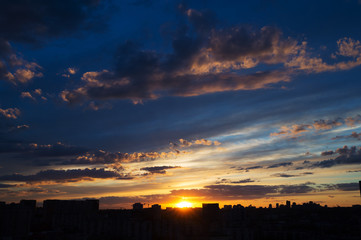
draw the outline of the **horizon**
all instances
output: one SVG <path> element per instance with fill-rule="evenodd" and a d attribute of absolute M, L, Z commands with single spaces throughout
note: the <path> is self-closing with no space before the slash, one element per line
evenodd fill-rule
<path fill-rule="evenodd" d="M 309 1 L 296 2 L 281 0 L 269 1 L 259 0 L 250 2 L 205 0 L 199 1 L 126 0 L 121 2 L 110 0 L 17 1 L 5 0 L 0 2 L 0 201 L 18 202 L 22 199 L 74 199 L 97 198 L 103 208 L 119 208 L 137 202 L 169 206 L 193 204 L 198 207 L 205 199 L 225 206 L 236 202 L 245 205 L 265 206 L 288 201 L 300 203 L 311 201 L 330 207 L 360 205 L 361 142 L 361 0 Z"/>
<path fill-rule="evenodd" d="M 124 207 L 125 205 L 115 208 L 103 208 L 100 199 L 92 198 L 85 198 L 81 199 L 46 199 L 42 201 L 39 201 L 35 199 L 21 199 L 18 203 L 14 202 L 2 202 L 9 206 L 13 204 L 21 204 L 21 201 L 36 201 L 35 207 L 40 208 L 44 207 L 44 201 L 68 201 L 83 202 L 89 200 L 94 200 L 98 201 L 99 205 L 99 210 L 134 210 L 134 205 L 138 204 L 142 205 L 142 209 L 149 209 L 155 206 L 160 206 L 162 210 L 169 209 L 196 209 L 203 208 L 203 204 L 217 204 L 219 207 L 219 209 L 225 209 L 230 206 L 232 208 L 250 208 L 265 208 L 269 209 L 276 208 L 282 208 L 287 207 L 287 203 L 289 201 L 290 207 L 297 206 L 306 206 L 310 204 L 314 204 L 320 207 L 336 208 L 343 207 L 347 208 L 357 206 L 361 206 L 361 204 L 356 204 L 349 206 L 342 206 L 338 205 L 334 206 L 329 206 L 326 204 L 322 204 L 315 201 L 310 200 L 305 202 L 294 202 L 287 200 L 283 202 L 269 203 L 265 205 L 259 206 L 251 204 L 245 205 L 239 202 L 235 202 L 232 204 L 221 204 L 217 202 L 213 202 L 207 201 L 199 203 L 190 202 L 186 201 L 182 201 L 177 203 L 168 203 L 163 204 L 157 203 L 148 204 L 150 203 L 133 202 L 130 206 Z"/>

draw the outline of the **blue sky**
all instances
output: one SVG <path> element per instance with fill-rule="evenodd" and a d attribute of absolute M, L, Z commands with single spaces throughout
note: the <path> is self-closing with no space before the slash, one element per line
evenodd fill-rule
<path fill-rule="evenodd" d="M 92 0 L 72 1 L 20 1 L 1 1 L 0 21 L 0 199 L 8 202 L 28 198 L 40 200 L 52 198 L 65 199 L 100 198 L 102 207 L 128 207 L 135 201 L 158 203 L 169 206 L 185 199 L 196 205 L 203 201 L 218 201 L 222 204 L 237 203 L 265 205 L 288 199 L 298 202 L 311 200 L 332 206 L 359 204 L 358 182 L 361 170 L 360 161 L 361 118 L 360 114 L 361 36 L 360 30 L 361 4 L 357 0 L 331 1 L 221 1 L 102 1 Z"/>

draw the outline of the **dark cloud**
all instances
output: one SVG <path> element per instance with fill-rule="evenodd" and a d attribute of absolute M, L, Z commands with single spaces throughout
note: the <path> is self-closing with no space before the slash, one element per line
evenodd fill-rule
<path fill-rule="evenodd" d="M 39 40 L 39 38 L 46 37 L 60 36 L 66 34 L 70 34 L 83 29 L 95 29 L 99 30 L 105 27 L 104 17 L 99 14 L 98 9 L 103 7 L 102 1 L 96 0 L 72 0 L 56 1 L 34 0 L 35 1 L 19 0 L 15 1 L 9 0 L 5 0 L 1 2 L 0 17 L 0 37 L 8 40 L 34 42 Z"/>
<path fill-rule="evenodd" d="M 279 163 L 268 166 L 267 168 L 275 168 L 282 167 L 291 166 L 294 164 L 291 162 L 285 162 L 283 163 Z"/>
<path fill-rule="evenodd" d="M 231 91 L 264 89 L 272 85 L 290 81 L 292 76 L 298 72 L 317 73 L 327 71 L 345 70 L 360 65 L 361 61 L 357 60 L 329 65 L 317 57 L 311 57 L 308 51 L 306 42 L 300 43 L 290 38 L 283 37 L 282 32 L 274 27 L 266 26 L 259 29 L 241 25 L 225 28 L 216 28 L 216 18 L 211 12 L 187 9 L 182 4 L 180 9 L 188 19 L 191 26 L 183 26 L 179 33 L 172 36 L 172 50 L 165 53 L 149 50 L 142 50 L 139 44 L 129 41 L 121 44 L 115 53 L 114 66 L 109 70 L 95 71 L 83 73 L 82 82 L 76 89 L 65 90 L 60 93 L 60 98 L 69 103 L 76 103 L 94 100 L 121 99 L 128 99 L 136 103 L 151 99 L 156 99 L 166 96 L 178 96 L 187 97 L 219 92 Z M 315 122 L 314 127 L 318 129 L 327 129 L 329 125 L 338 125 L 338 121 L 327 121 L 322 120 Z M 264 70 L 257 67 L 263 64 L 271 66 Z M 309 126 L 303 126 L 298 132 L 306 131 Z M 341 40 L 343 46 L 348 40 Z"/>
<path fill-rule="evenodd" d="M 298 175 L 286 174 L 282 173 L 279 173 L 271 175 L 274 176 L 284 178 L 290 178 L 300 176 Z"/>
<path fill-rule="evenodd" d="M 318 167 L 321 168 L 329 168 L 338 165 L 343 165 L 360 164 L 361 162 L 361 150 L 359 147 L 353 146 L 352 147 L 344 146 L 345 147 L 336 149 L 335 153 L 340 155 L 334 159 L 330 159 L 316 162 L 310 163 L 309 167 L 312 168 Z"/>
<path fill-rule="evenodd" d="M 277 186 L 265 185 L 226 185 L 210 185 L 206 186 L 202 189 L 187 189 L 175 190 L 171 191 L 171 194 L 176 196 L 205 197 L 212 199 L 236 199 L 240 198 L 247 199 L 261 198 L 266 196 L 268 194 L 276 194 L 278 188 Z"/>
<path fill-rule="evenodd" d="M 187 9 L 189 10 L 185 10 L 185 14 L 187 15 L 189 20 L 196 30 L 200 32 L 207 32 L 214 28 L 217 22 L 217 18 L 215 14 L 212 11 L 208 10 L 199 11 L 192 9 Z"/>
<path fill-rule="evenodd" d="M 146 171 L 151 174 L 166 174 L 166 170 L 171 169 L 178 168 L 182 168 L 179 166 L 152 166 L 154 167 L 149 167 L 141 168 L 140 170 Z"/>
<path fill-rule="evenodd" d="M 280 194 L 295 194 L 306 193 L 310 192 L 315 191 L 315 189 L 307 184 L 300 184 L 298 185 L 284 185 L 280 186 L 279 191 Z"/>
<path fill-rule="evenodd" d="M 335 152 L 331 150 L 329 151 L 325 151 L 321 153 L 321 156 L 326 156 L 333 155 Z"/>
<path fill-rule="evenodd" d="M 3 188 L 8 188 L 16 186 L 17 185 L 5 184 L 0 183 L 0 189 Z"/>
<path fill-rule="evenodd" d="M 343 122 L 342 124 L 341 119 L 333 120 L 327 120 L 319 119 L 321 120 L 316 120 L 313 125 L 313 127 L 317 130 L 328 130 L 336 127 L 339 126 L 343 125 Z"/>
<path fill-rule="evenodd" d="M 85 148 L 68 145 L 60 142 L 53 144 L 46 144 L 28 143 L 24 143 L 20 141 L 12 141 L 6 140 L 2 142 L 0 138 L 0 153 L 16 153 L 21 154 L 28 157 L 53 157 L 74 156 L 80 154 L 85 153 L 87 149 Z"/>
<path fill-rule="evenodd" d="M 346 172 L 351 173 L 361 172 L 361 170 L 350 170 Z"/>
<path fill-rule="evenodd" d="M 293 185 L 212 185 L 206 186 L 202 189 L 190 189 L 174 190 L 170 193 L 173 195 L 206 197 L 212 199 L 250 199 L 263 198 L 269 195 L 282 195 L 307 193 L 315 191 L 316 189 L 306 182 L 305 184 Z"/>
<path fill-rule="evenodd" d="M 302 176 L 307 175 L 311 175 L 314 173 L 312 172 L 302 172 L 304 173 L 296 174 L 290 174 L 282 173 L 278 173 L 271 175 L 274 176 L 284 178 L 289 178 Z"/>
<path fill-rule="evenodd" d="M 15 85 L 19 83 L 23 83 L 22 84 L 30 82 L 33 78 L 37 77 L 41 77 L 43 76 L 41 72 L 39 72 L 41 68 L 37 63 L 33 62 L 29 62 L 25 60 L 13 49 L 8 41 L 1 37 L 0 38 L 0 80 L 4 80 L 12 83 Z M 1 34 L 1 29 L 0 32 Z"/>
<path fill-rule="evenodd" d="M 322 191 L 332 190 L 349 191 L 358 191 L 359 189 L 359 183 L 357 182 L 353 183 L 348 183 L 330 184 L 323 184 L 320 186 Z"/>
<path fill-rule="evenodd" d="M 348 139 L 353 138 L 359 140 L 361 140 L 361 131 L 360 133 L 354 132 L 353 131 L 350 135 L 342 136 L 337 136 L 331 139 L 334 139 L 332 140 L 341 139 Z"/>
<path fill-rule="evenodd" d="M 248 178 L 246 179 L 244 179 L 233 181 L 229 179 L 221 179 L 221 180 L 216 182 L 216 184 L 226 183 L 239 184 L 248 183 L 255 182 L 255 180 Z"/>
<path fill-rule="evenodd" d="M 228 29 L 222 29 L 218 31 L 213 31 L 210 40 L 210 47 L 212 50 L 216 59 L 224 61 L 231 61 L 238 60 L 241 58 L 254 58 L 258 61 L 262 61 L 267 63 L 271 63 L 285 61 L 289 56 L 290 52 L 295 47 L 296 43 L 295 41 L 288 39 L 283 40 L 281 35 L 283 34 L 277 29 L 272 27 L 264 27 L 257 31 L 248 27 L 235 27 Z M 272 54 L 277 51 L 278 49 L 278 54 Z"/>
<path fill-rule="evenodd" d="M 5 0 L 1 2 L 0 15 L 0 80 L 5 80 L 15 84 L 22 83 L 27 83 L 36 77 L 42 77 L 41 68 L 37 63 L 24 60 L 11 46 L 13 42 L 21 42 L 34 43 L 38 44 L 42 41 L 50 37 L 57 37 L 77 33 L 79 34 L 80 30 L 102 30 L 105 26 L 105 15 L 101 15 L 99 10 L 104 9 L 108 1 L 92 0 L 74 0 L 54 1 L 36 0 L 32 1 L 24 0 L 19 0 L 15 1 L 9 0 Z"/>
<path fill-rule="evenodd" d="M 115 171 L 109 171 L 102 168 L 98 169 L 95 168 L 91 169 L 85 168 L 87 169 L 79 169 L 57 170 L 44 170 L 37 173 L 33 175 L 23 175 L 19 174 L 7 175 L 0 176 L 0 181 L 23 182 L 31 183 L 42 182 L 75 182 L 83 180 L 102 179 L 130 179 L 130 177 L 119 173 Z"/>
<path fill-rule="evenodd" d="M 138 44 L 128 41 L 119 47 L 115 55 L 115 65 L 112 71 L 105 70 L 96 72 L 87 72 L 82 76 L 83 86 L 73 90 L 64 90 L 60 95 L 63 100 L 72 103 L 86 101 L 90 99 L 129 99 L 136 103 L 148 99 L 156 99 L 163 96 L 196 96 L 209 93 L 228 91 L 261 89 L 273 84 L 290 80 L 289 72 L 283 69 L 264 71 L 257 71 L 248 74 L 236 72 L 241 69 L 254 68 L 259 62 L 274 63 L 281 63 L 290 53 L 295 46 L 295 42 L 288 39 L 283 39 L 279 31 L 271 27 L 265 27 L 259 30 L 240 26 L 224 30 L 214 30 L 208 31 L 208 37 L 204 37 L 203 34 L 185 34 L 177 36 L 172 42 L 173 52 L 169 54 L 164 54 L 153 51 L 141 50 Z M 204 29 L 208 26 L 213 26 L 210 22 L 206 23 L 204 19 L 212 19 L 207 14 L 191 10 L 187 10 L 191 23 L 200 28 Z M 227 35 L 230 38 L 224 39 Z"/>
<path fill-rule="evenodd" d="M 236 168 L 239 170 L 249 172 L 249 170 L 251 170 L 263 168 L 263 166 L 250 166 L 252 167 L 242 168 L 244 167 Z"/>
<path fill-rule="evenodd" d="M 337 189 L 343 191 L 358 191 L 359 189 L 359 183 L 339 183 L 341 184 L 336 184 Z"/>

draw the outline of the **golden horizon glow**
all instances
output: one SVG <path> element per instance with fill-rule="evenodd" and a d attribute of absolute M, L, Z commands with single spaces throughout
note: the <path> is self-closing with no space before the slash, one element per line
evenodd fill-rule
<path fill-rule="evenodd" d="M 187 201 L 183 201 L 176 204 L 177 209 L 178 208 L 190 208 L 194 205 L 193 204 Z"/>

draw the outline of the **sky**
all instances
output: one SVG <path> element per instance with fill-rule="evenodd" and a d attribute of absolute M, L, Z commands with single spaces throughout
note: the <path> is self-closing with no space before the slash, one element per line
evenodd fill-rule
<path fill-rule="evenodd" d="M 274 0 L 239 1 L 99 0 L 71 0 L 53 1 L 1 0 L 0 5 L 0 201 L 17 202 L 23 199 L 35 199 L 40 202 L 46 199 L 100 199 L 100 208 L 130 208 L 133 203 L 140 202 L 149 205 L 157 203 L 165 207 L 186 201 L 197 207 L 203 202 L 265 206 L 288 200 L 299 203 L 311 201 L 328 206 L 349 206 L 360 203 L 359 181 L 361 170 L 361 41 L 361 2 L 356 0 L 300 1 Z"/>

